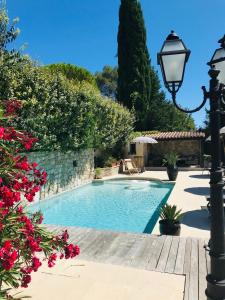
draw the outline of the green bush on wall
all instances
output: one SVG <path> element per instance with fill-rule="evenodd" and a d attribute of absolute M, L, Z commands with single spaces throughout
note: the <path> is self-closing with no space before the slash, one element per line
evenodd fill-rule
<path fill-rule="evenodd" d="M 22 100 L 24 108 L 16 122 L 17 127 L 35 133 L 40 141 L 36 149 L 47 150 L 55 149 L 64 150 L 71 150 L 90 147 L 105 149 L 114 147 L 116 144 L 121 142 L 125 143 L 133 129 L 134 117 L 129 111 L 117 103 L 101 96 L 94 86 L 87 82 L 76 82 L 69 80 L 61 73 L 57 74 L 48 72 L 44 69 L 36 65 L 28 58 L 23 57 L 10 68 L 5 68 L 5 72 L 1 71 L 1 65 L 5 61 L 0 61 L 0 99 L 14 98 Z M 5 81 L 6 76 L 8 78 L 7 85 Z"/>

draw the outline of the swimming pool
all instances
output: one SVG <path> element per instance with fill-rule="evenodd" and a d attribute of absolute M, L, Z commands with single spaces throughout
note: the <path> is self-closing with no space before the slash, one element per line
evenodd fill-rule
<path fill-rule="evenodd" d="M 50 199 L 36 203 L 29 208 L 33 212 L 41 209 L 44 216 L 44 224 L 50 224 L 68 226 L 73 226 L 86 227 L 116 231 L 135 232 L 151 232 L 158 218 L 158 208 L 166 202 L 173 188 L 173 184 L 155 181 L 135 180 L 110 180 L 102 182 L 95 182 L 62 194 Z"/>

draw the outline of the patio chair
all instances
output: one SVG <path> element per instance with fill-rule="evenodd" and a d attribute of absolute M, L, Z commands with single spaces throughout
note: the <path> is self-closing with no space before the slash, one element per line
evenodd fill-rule
<path fill-rule="evenodd" d="M 124 159 L 123 161 L 125 168 L 124 173 L 132 174 L 136 173 L 140 173 L 141 172 L 139 168 L 137 168 L 134 162 L 130 159 Z"/>

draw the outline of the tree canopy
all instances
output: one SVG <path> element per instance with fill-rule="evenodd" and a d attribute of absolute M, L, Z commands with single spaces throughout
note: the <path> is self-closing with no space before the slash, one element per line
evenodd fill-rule
<path fill-rule="evenodd" d="M 93 75 L 87 70 L 83 68 L 79 67 L 75 65 L 63 63 L 58 63 L 54 64 L 51 64 L 43 67 L 47 70 L 55 74 L 59 74 L 59 73 L 63 75 L 69 80 L 71 80 L 75 82 L 84 82 L 82 81 L 88 82 L 93 85 L 96 86 L 96 83 L 95 76 Z"/>
<path fill-rule="evenodd" d="M 118 46 L 118 101 L 130 109 L 134 109 L 136 119 L 135 130 L 159 130 L 163 131 L 168 130 L 192 130 L 196 128 L 192 117 L 179 111 L 173 106 L 171 102 L 166 100 L 165 95 L 161 90 L 160 82 L 156 71 L 151 65 L 148 50 L 146 44 L 146 31 L 142 12 L 140 2 L 136 0 L 121 0 L 119 15 Z"/>
<path fill-rule="evenodd" d="M 117 87 L 118 75 L 118 71 L 117 67 L 112 67 L 107 65 L 105 66 L 104 66 L 102 71 L 100 72 L 96 72 L 95 74 L 97 85 L 103 96 L 106 96 L 115 100 L 117 97 Z"/>
<path fill-rule="evenodd" d="M 121 0 L 121 3 L 119 13 L 118 46 L 118 101 L 130 109 L 134 108 L 136 115 L 136 129 L 141 130 L 146 129 L 145 122 L 146 124 L 146 111 L 148 111 L 150 103 L 151 84 L 150 77 L 150 61 L 148 51 L 146 44 L 146 33 L 143 16 L 140 3 L 136 0 Z"/>

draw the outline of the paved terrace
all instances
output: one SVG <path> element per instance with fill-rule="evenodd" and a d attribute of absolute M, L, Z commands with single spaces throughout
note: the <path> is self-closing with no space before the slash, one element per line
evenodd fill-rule
<path fill-rule="evenodd" d="M 208 242 L 202 239 L 181 237 L 163 236 L 144 234 L 123 233 L 72 227 L 67 227 L 70 234 L 71 241 L 78 244 L 82 250 L 78 261 L 81 260 L 103 263 L 109 265 L 116 265 L 151 271 L 165 273 L 169 274 L 184 275 L 185 277 L 184 300 L 205 300 L 206 275 L 209 271 L 209 257 L 203 246 Z M 157 289 L 166 284 L 166 279 L 155 285 L 149 285 L 149 289 Z M 49 229 L 59 233 L 63 228 L 59 226 L 48 226 Z M 180 300 L 184 297 L 179 298 L 174 298 L 174 300 Z M 167 298 L 159 298 L 162 300 Z"/>

